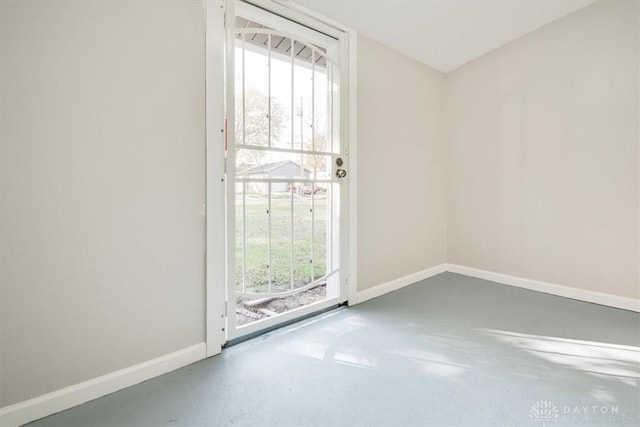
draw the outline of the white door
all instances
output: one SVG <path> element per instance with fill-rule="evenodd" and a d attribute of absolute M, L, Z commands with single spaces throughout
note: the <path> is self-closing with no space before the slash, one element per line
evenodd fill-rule
<path fill-rule="evenodd" d="M 346 136 L 342 125 L 346 93 L 340 83 L 346 81 L 344 62 L 346 49 L 343 41 L 260 8 L 239 1 L 226 11 L 227 38 L 226 115 L 227 119 L 226 178 L 227 188 L 227 340 L 245 336 L 347 301 L 347 182 L 349 178 Z"/>

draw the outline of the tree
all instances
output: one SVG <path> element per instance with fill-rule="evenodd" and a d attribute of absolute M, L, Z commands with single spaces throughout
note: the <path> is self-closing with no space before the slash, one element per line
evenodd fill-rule
<path fill-rule="evenodd" d="M 326 126 L 326 118 L 324 122 L 320 119 L 320 116 L 316 114 L 312 123 L 311 119 L 306 118 L 304 119 L 305 127 L 311 128 L 313 135 L 313 145 L 314 151 L 329 152 L 331 149 L 327 140 L 327 135 L 323 132 L 319 132 L 320 128 L 324 130 Z M 318 155 L 314 154 L 305 156 L 304 161 L 305 162 L 304 167 L 310 170 L 319 172 L 320 173 L 327 170 L 327 164 L 328 156 L 324 155 Z"/>
<path fill-rule="evenodd" d="M 236 97 L 235 114 L 235 136 L 237 144 L 257 146 L 268 146 L 270 136 L 272 142 L 278 140 L 281 134 L 285 115 L 285 111 L 278 101 L 272 98 L 269 104 L 267 95 L 255 89 L 245 91 L 244 102 L 244 112 L 241 91 Z M 244 149 L 237 151 L 236 164 L 249 166 L 258 164 L 266 155 L 265 151 Z"/>

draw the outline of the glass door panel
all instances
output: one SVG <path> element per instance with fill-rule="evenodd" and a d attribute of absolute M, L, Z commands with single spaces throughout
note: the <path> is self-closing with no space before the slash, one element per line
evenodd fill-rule
<path fill-rule="evenodd" d="M 337 172 L 342 166 L 339 111 L 340 88 L 335 77 L 339 73 L 338 40 L 298 25 L 279 17 L 243 4 L 242 11 L 236 14 L 231 60 L 234 66 L 233 91 L 234 112 L 227 117 L 235 136 L 229 144 L 235 171 L 228 184 L 235 192 L 235 203 L 228 205 L 229 227 L 233 229 L 235 250 L 229 262 L 228 311 L 228 336 L 232 339 L 346 300 L 346 295 L 340 290 L 341 272 L 339 259 L 341 239 L 340 222 L 344 201 L 339 199 L 340 187 L 346 181 Z M 312 36 L 314 43 L 308 42 L 306 36 Z"/>

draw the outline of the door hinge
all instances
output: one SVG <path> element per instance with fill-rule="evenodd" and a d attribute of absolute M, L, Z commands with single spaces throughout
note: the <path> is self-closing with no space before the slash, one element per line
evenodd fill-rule
<path fill-rule="evenodd" d="M 227 10 L 226 10 L 224 2 L 222 2 L 222 4 L 220 6 L 221 10 L 222 8 L 224 12 L 223 15 L 223 27 L 226 28 L 227 28 Z"/>
<path fill-rule="evenodd" d="M 223 341 L 225 341 L 224 336 L 225 333 L 226 335 L 226 326 L 228 315 L 227 309 L 228 305 L 227 301 L 225 301 L 224 307 L 224 311 L 221 317 L 221 331 L 223 334 Z"/>

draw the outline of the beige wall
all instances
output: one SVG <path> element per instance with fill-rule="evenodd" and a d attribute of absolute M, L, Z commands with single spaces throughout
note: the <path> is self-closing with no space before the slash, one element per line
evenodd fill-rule
<path fill-rule="evenodd" d="M 358 37 L 358 236 L 358 287 L 360 291 L 445 262 L 446 246 L 445 152 L 443 136 L 444 98 L 444 75 L 422 64 L 364 37 Z"/>
<path fill-rule="evenodd" d="M 600 1 L 542 28 L 450 73 L 447 80 L 448 100 L 447 104 L 449 156 L 448 173 L 448 262 L 502 273 L 631 298 L 640 298 L 638 271 L 639 247 L 638 116 L 638 68 L 640 47 L 638 41 L 638 2 L 633 0 Z"/>
<path fill-rule="evenodd" d="M 0 355 L 1 407 L 169 353 L 204 340 L 204 126 L 204 15 L 202 5 L 195 2 L 26 2 L 0 1 L 1 80 L 0 198 L 0 317 L 2 340 Z"/>

